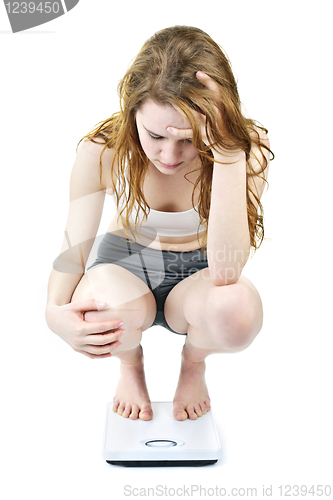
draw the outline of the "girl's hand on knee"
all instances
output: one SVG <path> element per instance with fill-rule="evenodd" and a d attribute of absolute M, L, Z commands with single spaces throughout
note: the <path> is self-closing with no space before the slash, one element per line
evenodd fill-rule
<path fill-rule="evenodd" d="M 50 329 L 60 337 L 76 351 L 91 358 L 95 358 L 110 357 L 115 349 L 122 344 L 119 340 L 125 330 L 120 328 L 123 323 L 120 319 L 98 322 L 89 322 L 85 321 L 85 313 L 89 311 L 97 311 L 104 310 L 107 305 L 92 299 L 90 300 L 73 302 L 62 306 L 48 305 L 46 312 L 46 320 Z"/>

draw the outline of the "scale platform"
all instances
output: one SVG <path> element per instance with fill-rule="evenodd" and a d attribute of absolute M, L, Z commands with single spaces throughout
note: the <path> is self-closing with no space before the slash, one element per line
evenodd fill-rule
<path fill-rule="evenodd" d="M 213 417 L 212 410 L 196 420 L 187 419 L 183 421 L 177 421 L 173 416 L 173 402 L 152 402 L 153 417 L 150 421 L 134 420 L 122 417 L 113 411 L 111 401 L 107 406 L 106 422 L 103 453 L 103 457 L 108 464 L 130 467 L 204 466 L 216 463 L 222 454 L 220 442 Z"/>

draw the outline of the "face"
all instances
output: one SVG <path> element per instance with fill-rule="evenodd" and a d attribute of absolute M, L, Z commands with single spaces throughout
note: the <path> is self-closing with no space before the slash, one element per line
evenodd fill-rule
<path fill-rule="evenodd" d="M 186 128 L 190 128 L 190 124 L 188 120 L 177 111 L 174 107 L 167 105 L 161 105 L 149 99 L 139 109 L 136 116 L 137 129 L 142 148 L 152 164 L 162 173 L 166 175 L 176 175 L 181 171 L 190 171 L 199 158 L 198 151 L 195 149 L 190 140 L 180 140 L 167 131 L 167 127 Z"/>

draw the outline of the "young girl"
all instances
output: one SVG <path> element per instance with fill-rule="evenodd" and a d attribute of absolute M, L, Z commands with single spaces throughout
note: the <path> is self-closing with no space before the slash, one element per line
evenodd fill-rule
<path fill-rule="evenodd" d="M 218 45 L 205 33 L 197 28 L 178 26 L 160 31 L 147 41 L 119 84 L 120 110 L 83 138 L 72 171 L 70 186 L 70 206 L 62 253 L 56 261 L 50 277 L 46 319 L 49 327 L 76 351 L 92 358 L 115 356 L 120 359 L 120 377 L 114 399 L 114 411 L 126 418 L 148 420 L 153 416 L 145 379 L 141 342 L 142 332 L 154 325 L 160 325 L 185 338 L 180 375 L 174 399 L 173 415 L 177 420 L 196 419 L 210 410 L 210 400 L 205 380 L 205 358 L 212 353 L 237 352 L 249 346 L 262 327 L 262 304 L 258 291 L 242 273 L 251 250 L 259 247 L 264 235 L 261 198 L 266 182 L 270 151 L 266 130 L 243 116 L 236 84 L 228 59 Z M 114 198 L 118 210 L 99 246 L 97 260 L 85 271 L 85 266 L 97 233 L 106 193 Z"/>

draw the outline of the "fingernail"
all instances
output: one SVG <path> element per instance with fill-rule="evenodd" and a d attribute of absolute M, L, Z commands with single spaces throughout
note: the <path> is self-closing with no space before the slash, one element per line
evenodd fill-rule
<path fill-rule="evenodd" d="M 104 306 L 107 304 L 104 302 L 98 302 L 98 305 L 100 306 Z"/>
<path fill-rule="evenodd" d="M 121 334 L 122 337 L 126 332 L 124 329 Z"/>
<path fill-rule="evenodd" d="M 204 76 L 204 73 L 200 71 L 198 71 L 197 74 L 197 76 L 202 77 Z"/>
<path fill-rule="evenodd" d="M 120 322 L 118 326 L 122 326 L 124 323 L 125 322 Z"/>

